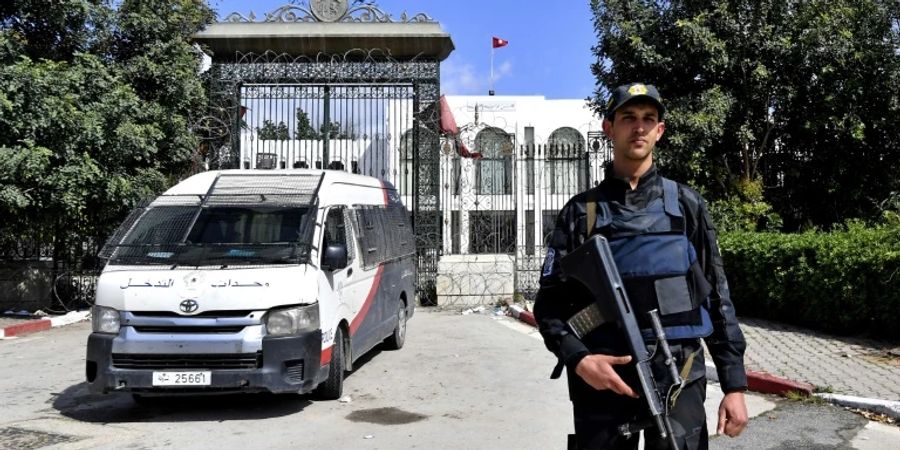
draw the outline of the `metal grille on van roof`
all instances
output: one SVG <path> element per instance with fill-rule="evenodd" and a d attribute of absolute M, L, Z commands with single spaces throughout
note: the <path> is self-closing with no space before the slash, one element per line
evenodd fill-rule
<path fill-rule="evenodd" d="M 162 195 L 151 201 L 143 201 L 131 213 L 107 241 L 99 254 L 100 258 L 109 259 L 117 255 L 118 264 L 145 264 L 157 261 L 163 263 L 181 247 L 192 243 L 184 241 L 192 225 L 197 219 L 200 210 L 206 207 L 301 207 L 314 205 L 324 174 L 318 173 L 264 174 L 222 173 L 217 176 L 205 194 L 178 194 Z M 130 236 L 139 220 L 159 224 L 152 227 L 152 235 Z M 311 226 L 301 231 L 296 241 L 290 244 L 308 247 L 311 236 Z M 249 243 L 231 251 L 254 254 L 267 246 Z M 210 256 L 208 263 L 213 264 L 227 264 L 228 257 L 221 262 Z"/>
<path fill-rule="evenodd" d="M 205 204 L 214 205 L 245 205 L 252 204 L 256 205 L 311 204 L 315 199 L 323 174 L 221 174 L 217 177 L 205 199 Z"/>
<path fill-rule="evenodd" d="M 202 195 L 162 195 L 153 200 L 150 206 L 197 206 L 201 205 L 204 198 Z"/>

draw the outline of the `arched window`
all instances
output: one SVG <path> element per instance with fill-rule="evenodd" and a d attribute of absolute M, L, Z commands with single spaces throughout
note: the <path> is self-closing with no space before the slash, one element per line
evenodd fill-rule
<path fill-rule="evenodd" d="M 500 128 L 490 127 L 482 130 L 475 137 L 475 151 L 481 154 L 482 158 L 476 162 L 476 193 L 481 194 L 512 194 L 512 163 L 513 143 L 510 136 Z"/>
<path fill-rule="evenodd" d="M 570 127 L 561 127 L 552 132 L 547 142 L 547 156 L 550 173 L 550 191 L 555 194 L 574 194 L 587 189 L 586 178 L 586 141 L 579 131 Z"/>

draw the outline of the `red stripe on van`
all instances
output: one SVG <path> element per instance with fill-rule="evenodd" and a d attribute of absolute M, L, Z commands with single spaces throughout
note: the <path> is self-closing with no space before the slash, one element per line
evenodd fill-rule
<path fill-rule="evenodd" d="M 379 181 L 382 187 L 383 197 L 385 207 L 389 204 L 388 188 L 381 179 Z"/>
<path fill-rule="evenodd" d="M 384 268 L 384 265 L 379 265 L 375 274 L 372 285 L 365 301 L 362 307 L 350 325 L 350 332 L 351 336 L 355 334 L 357 330 L 361 325 L 374 301 L 379 288 Z"/>
<path fill-rule="evenodd" d="M 359 327 L 360 327 L 373 303 L 379 288 L 382 275 L 384 269 L 384 265 L 379 265 L 376 270 L 376 274 L 373 278 L 373 282 L 369 292 L 360 310 L 350 325 L 350 332 L 351 336 L 355 334 Z M 320 363 L 322 366 L 327 365 L 331 361 L 333 349 L 333 345 L 322 350 L 320 358 Z"/>
<path fill-rule="evenodd" d="M 322 349 L 320 360 L 320 365 L 324 366 L 330 363 L 332 355 L 333 345 L 323 350 Z"/>

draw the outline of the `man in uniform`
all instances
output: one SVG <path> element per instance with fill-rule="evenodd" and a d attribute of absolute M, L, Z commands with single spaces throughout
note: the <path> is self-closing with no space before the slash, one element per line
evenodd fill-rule
<path fill-rule="evenodd" d="M 704 405 L 706 386 L 704 357 L 700 339 L 704 339 L 716 366 L 724 397 L 719 408 L 717 432 L 733 437 L 741 434 L 748 420 L 744 396 L 747 382 L 743 361 L 745 344 L 730 297 L 713 225 L 701 196 L 691 188 L 661 177 L 653 162 L 653 148 L 664 132 L 664 107 L 655 86 L 633 83 L 615 88 L 608 105 L 602 128 L 612 142 L 614 158 L 601 184 L 572 198 L 560 212 L 548 248 L 534 311 L 545 345 L 560 358 L 552 377 L 558 377 L 564 365 L 567 373 L 575 423 L 575 435 L 570 437 L 570 449 L 637 448 L 638 436 L 620 436 L 618 425 L 638 421 L 647 409 L 646 400 L 638 398 L 636 375 L 623 333 L 612 320 L 596 319 L 587 333 L 577 338 L 568 322 L 595 301 L 580 283 L 561 280 L 559 260 L 597 232 L 607 237 L 641 330 L 650 328 L 647 310 L 658 309 L 681 377 L 686 381 L 669 413 L 675 439 L 683 449 L 708 448 Z M 654 378 L 664 400 L 673 381 L 661 351 L 655 353 L 652 364 Z M 644 432 L 646 448 L 667 448 L 667 443 L 653 427 Z M 647 338 L 648 349 L 653 352 L 656 342 Z"/>

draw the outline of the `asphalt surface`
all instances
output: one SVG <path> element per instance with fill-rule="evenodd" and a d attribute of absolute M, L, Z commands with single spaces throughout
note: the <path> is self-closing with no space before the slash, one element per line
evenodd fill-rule
<path fill-rule="evenodd" d="M 0 448 L 40 448 L 51 443 L 56 448 L 232 448 L 249 445 L 258 448 L 402 449 L 409 448 L 448 449 L 499 448 L 540 449 L 559 448 L 572 428 L 565 385 L 546 378 L 555 360 L 527 335 L 496 323 L 508 319 L 434 312 L 420 309 L 410 322 L 406 347 L 399 351 L 376 351 L 346 379 L 345 392 L 351 401 L 318 402 L 304 396 L 248 395 L 165 399 L 146 406 L 135 404 L 129 395 L 91 395 L 83 381 L 85 344 L 90 324 L 80 323 L 17 339 L 0 341 L 0 394 L 5 403 L 0 418 Z"/>
<path fill-rule="evenodd" d="M 564 382 L 547 379 L 555 361 L 538 339 L 534 329 L 509 318 L 478 314 L 463 315 L 420 308 L 409 324 L 407 346 L 398 352 L 375 349 L 346 380 L 344 401 L 319 402 L 302 395 L 242 395 L 164 399 L 138 405 L 127 395 L 90 395 L 83 380 L 84 352 L 90 323 L 85 322 L 14 339 L 0 341 L 0 396 L 0 449 L 161 448 L 230 448 L 244 446 L 263 448 L 407 449 L 420 448 L 461 449 L 562 449 L 573 425 Z M 713 449 L 883 449 L 900 448 L 900 428 L 873 423 L 857 414 L 836 406 L 748 394 L 752 418 L 748 429 L 737 439 L 712 435 L 710 443 Z M 708 420 L 714 421 L 720 395 L 717 386 L 711 384 L 707 404 Z"/>
<path fill-rule="evenodd" d="M 852 449 L 851 442 L 868 421 L 863 417 L 841 408 L 828 404 L 822 404 L 785 400 L 780 400 L 775 408 L 754 418 L 746 432 L 736 438 L 716 437 L 710 441 L 710 449 L 758 450 L 763 449 L 781 449 L 788 450 L 807 449 L 811 450 L 830 449 Z"/>

